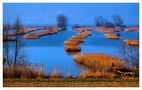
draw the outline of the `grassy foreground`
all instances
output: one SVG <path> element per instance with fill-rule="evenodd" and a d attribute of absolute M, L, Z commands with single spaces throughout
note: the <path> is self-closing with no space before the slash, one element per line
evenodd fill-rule
<path fill-rule="evenodd" d="M 139 85 L 139 80 L 138 78 L 134 78 L 132 79 L 38 79 L 40 80 L 36 79 L 4 79 L 3 86 L 6 87 L 138 87 Z"/>

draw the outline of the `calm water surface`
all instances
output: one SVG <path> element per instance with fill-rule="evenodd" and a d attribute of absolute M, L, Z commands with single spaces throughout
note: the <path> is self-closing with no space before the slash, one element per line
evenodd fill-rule
<path fill-rule="evenodd" d="M 73 55 L 69 55 L 65 52 L 64 47 L 64 41 L 70 38 L 70 37 L 79 33 L 78 31 L 75 31 L 70 28 L 67 29 L 69 30 L 64 30 L 59 32 L 56 34 L 43 36 L 39 39 L 25 39 L 26 44 L 25 51 L 27 54 L 29 58 L 29 62 L 33 63 L 44 64 L 46 72 L 49 72 L 53 70 L 53 68 L 57 68 L 57 70 L 62 71 L 64 75 L 69 72 L 71 72 L 73 76 L 77 76 L 81 71 L 81 70 L 73 60 Z M 119 32 L 121 37 L 121 39 L 119 40 L 112 40 L 105 38 L 104 34 L 96 31 L 91 31 L 92 35 L 86 38 L 84 43 L 82 43 L 80 44 L 81 48 L 81 53 L 93 53 L 91 52 L 106 53 L 115 56 L 120 56 L 119 53 L 120 46 L 125 38 L 132 38 L 136 39 L 140 38 L 137 36 L 139 36 L 138 32 L 134 32 L 130 31 L 128 32 L 122 31 L 124 32 Z"/>

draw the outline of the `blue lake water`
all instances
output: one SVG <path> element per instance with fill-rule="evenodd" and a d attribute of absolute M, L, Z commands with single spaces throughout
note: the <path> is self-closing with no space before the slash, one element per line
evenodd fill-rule
<path fill-rule="evenodd" d="M 26 43 L 26 47 L 25 45 L 24 50 L 28 57 L 29 62 L 37 64 L 43 64 L 45 65 L 45 69 L 47 73 L 53 70 L 53 68 L 57 68 L 57 70 L 62 72 L 65 76 L 68 72 L 72 73 L 73 76 L 77 76 L 81 71 L 81 67 L 80 69 L 77 64 L 73 61 L 73 55 L 68 55 L 64 49 L 64 42 L 72 36 L 77 34 L 80 32 L 71 29 L 71 28 L 66 29 L 68 30 L 63 30 L 55 34 L 43 36 L 38 39 L 24 39 L 24 42 Z M 139 39 L 139 33 L 137 32 L 128 31 L 116 32 L 120 34 L 121 38 L 118 40 L 112 40 L 105 38 L 104 34 L 103 33 L 93 30 L 91 31 L 92 35 L 86 38 L 85 41 L 85 42 L 80 44 L 81 48 L 81 53 L 90 53 L 95 52 L 100 53 L 104 53 L 119 57 L 120 57 L 120 53 L 119 52 L 120 46 L 123 42 L 124 39 L 129 38 L 135 39 Z M 40 31 L 39 29 L 37 32 Z"/>

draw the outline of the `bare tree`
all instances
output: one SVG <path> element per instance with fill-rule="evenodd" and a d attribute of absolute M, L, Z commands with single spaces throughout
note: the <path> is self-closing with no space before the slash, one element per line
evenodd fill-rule
<path fill-rule="evenodd" d="M 5 31 L 11 29 L 11 28 L 10 24 L 6 24 L 4 25 L 3 26 L 3 30 Z"/>
<path fill-rule="evenodd" d="M 67 23 L 67 17 L 65 15 L 61 14 L 62 15 L 58 15 L 56 21 L 57 19 L 57 26 L 62 28 L 65 29 L 66 29 Z"/>
<path fill-rule="evenodd" d="M 115 25 L 116 26 L 121 26 L 123 23 L 123 18 L 122 20 L 121 16 L 117 15 L 114 15 L 113 18 Z"/>
<path fill-rule="evenodd" d="M 120 48 L 120 53 L 122 57 L 130 67 L 140 68 L 139 67 L 139 47 L 137 46 L 131 46 L 124 44 L 122 44 Z"/>
<path fill-rule="evenodd" d="M 14 48 L 13 52 L 14 51 L 13 55 L 14 53 L 14 63 L 13 61 L 14 67 L 16 67 L 16 63 L 21 62 L 23 59 L 24 61 L 24 59 L 26 56 L 23 51 L 23 48 L 25 44 L 24 45 L 23 39 L 21 34 L 18 33 L 21 32 L 22 28 L 22 25 L 19 17 L 17 17 L 16 21 L 14 26 L 16 35 L 15 36 Z"/>
<path fill-rule="evenodd" d="M 99 16 L 95 18 L 95 22 L 96 26 L 104 26 L 105 23 L 105 19 L 101 16 Z"/>
<path fill-rule="evenodd" d="M 5 40 L 8 40 L 8 35 L 10 27 L 10 26 L 11 25 L 7 24 L 3 26 L 3 39 L 4 37 L 3 42 L 3 57 L 4 63 L 3 61 L 4 65 L 6 63 L 9 67 L 10 61 L 11 63 L 10 52 L 10 45 L 8 41 Z"/>
<path fill-rule="evenodd" d="M 114 24 L 112 22 L 106 21 L 104 26 L 108 28 L 110 28 L 114 27 Z"/>

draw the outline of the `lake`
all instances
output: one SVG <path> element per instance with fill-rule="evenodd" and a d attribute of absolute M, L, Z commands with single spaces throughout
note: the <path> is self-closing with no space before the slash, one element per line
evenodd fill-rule
<path fill-rule="evenodd" d="M 70 37 L 79 33 L 79 31 L 72 30 L 71 26 L 66 29 L 68 30 L 63 30 L 58 32 L 58 33 L 50 35 L 46 35 L 41 37 L 38 39 L 24 39 L 24 41 L 26 45 L 24 48 L 24 52 L 26 53 L 28 57 L 28 61 L 31 63 L 40 64 L 44 64 L 45 66 L 45 70 L 47 73 L 52 71 L 54 69 L 52 68 L 57 68 L 58 71 L 62 72 L 64 76 L 69 72 L 72 73 L 72 74 L 74 77 L 78 75 L 82 70 L 74 61 L 73 59 L 73 55 L 68 55 L 64 49 L 64 41 L 65 41 L 70 38 Z M 120 57 L 120 53 L 119 52 L 120 46 L 123 42 L 124 39 L 129 38 L 135 39 L 139 39 L 139 32 L 127 31 L 116 32 L 120 34 L 121 38 L 118 40 L 112 40 L 105 38 L 104 34 L 100 32 L 98 32 L 94 30 L 90 30 L 90 31 L 92 34 L 92 35 L 86 38 L 84 43 L 82 43 L 80 44 L 81 48 L 81 53 L 90 53 L 95 52 L 100 53 L 104 53 L 119 57 Z M 39 29 L 37 32 L 40 31 Z"/>

